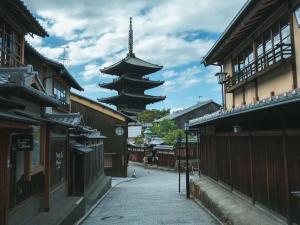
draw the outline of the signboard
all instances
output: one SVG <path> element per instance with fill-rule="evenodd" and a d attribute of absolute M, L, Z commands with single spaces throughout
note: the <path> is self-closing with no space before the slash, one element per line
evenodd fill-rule
<path fill-rule="evenodd" d="M 14 136 L 14 142 L 16 151 L 32 151 L 33 149 L 33 135 L 19 134 Z"/>
<path fill-rule="evenodd" d="M 298 7 L 295 11 L 294 13 L 297 21 L 298 27 L 300 27 L 300 7 Z"/>

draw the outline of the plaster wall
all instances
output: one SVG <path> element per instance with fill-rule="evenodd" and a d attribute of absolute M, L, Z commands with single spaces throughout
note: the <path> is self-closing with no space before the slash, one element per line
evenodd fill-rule
<path fill-rule="evenodd" d="M 286 92 L 293 90 L 293 82 L 292 67 L 290 64 L 286 64 L 281 66 L 274 70 L 270 72 L 272 74 L 266 74 L 259 79 L 258 80 L 258 96 L 260 100 L 263 99 L 268 98 L 271 96 L 271 92 L 275 92 L 274 93 L 275 96 L 283 93 Z"/>

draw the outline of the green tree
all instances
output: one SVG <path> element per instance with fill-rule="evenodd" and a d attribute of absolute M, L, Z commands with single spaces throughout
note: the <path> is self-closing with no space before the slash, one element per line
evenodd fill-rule
<path fill-rule="evenodd" d="M 166 145 L 170 145 L 174 146 L 176 143 L 176 138 L 179 136 L 184 137 L 184 131 L 180 129 L 176 129 L 176 130 L 171 131 L 164 136 L 163 139 Z"/>
<path fill-rule="evenodd" d="M 158 123 L 153 125 L 150 129 L 154 135 L 156 135 L 160 137 L 162 137 L 166 135 L 171 131 L 178 129 L 178 128 L 174 121 L 166 119 Z"/>
<path fill-rule="evenodd" d="M 138 120 L 143 123 L 150 123 L 157 119 L 161 118 L 169 114 L 170 113 L 170 109 L 166 109 L 160 110 L 154 109 L 152 110 L 146 110 L 138 114 Z"/>
<path fill-rule="evenodd" d="M 166 119 L 157 124 L 154 125 L 150 128 L 153 134 L 163 139 L 166 145 L 175 145 L 175 141 L 177 136 L 181 135 L 183 138 L 184 134 L 184 131 L 178 128 L 174 121 Z"/>

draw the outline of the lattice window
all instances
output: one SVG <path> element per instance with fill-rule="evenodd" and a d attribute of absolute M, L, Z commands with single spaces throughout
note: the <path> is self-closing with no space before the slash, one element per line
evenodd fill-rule
<path fill-rule="evenodd" d="M 111 155 L 108 155 L 104 156 L 104 167 L 107 168 L 112 168 L 113 166 L 113 157 Z"/>
<path fill-rule="evenodd" d="M 20 66 L 22 63 L 22 45 L 23 35 L 22 35 L 14 30 L 10 25 L 6 23 L 1 19 L 0 20 L 0 65 L 1 67 L 5 67 Z"/>

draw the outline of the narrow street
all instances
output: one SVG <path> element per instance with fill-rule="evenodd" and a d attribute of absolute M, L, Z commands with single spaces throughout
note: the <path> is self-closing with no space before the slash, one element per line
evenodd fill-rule
<path fill-rule="evenodd" d="M 138 179 L 122 182 L 115 186 L 112 190 L 97 206 L 87 218 L 83 221 L 82 225 L 94 225 L 98 224 L 109 225 L 115 225 L 119 224 L 130 225 L 154 225 L 158 224 L 165 225 L 177 225 L 181 224 L 186 225 L 212 225 L 219 224 L 216 220 L 209 215 L 206 211 L 191 200 L 187 200 L 184 192 L 180 194 L 178 192 L 178 174 L 170 172 L 155 170 L 146 170 L 140 167 L 129 166 L 129 174 L 132 174 L 134 169 Z M 184 184 L 184 176 L 182 176 L 182 181 L 183 189 L 185 189 Z"/>

